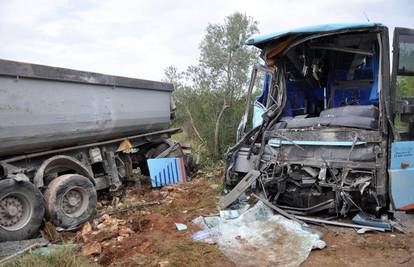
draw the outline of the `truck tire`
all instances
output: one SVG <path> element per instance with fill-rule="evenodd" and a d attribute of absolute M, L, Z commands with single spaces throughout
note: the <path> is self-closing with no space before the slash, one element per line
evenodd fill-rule
<path fill-rule="evenodd" d="M 33 237 L 38 231 L 42 223 L 45 211 L 43 197 L 41 193 L 32 183 L 25 181 L 16 181 L 12 179 L 6 179 L 4 180 L 0 180 L 0 241 L 13 241 L 27 239 Z"/>
<path fill-rule="evenodd" d="M 67 174 L 55 178 L 48 186 L 45 193 L 46 207 L 47 216 L 56 226 L 64 228 L 73 228 L 90 219 L 95 212 L 97 201 L 97 194 L 93 183 L 87 178 L 78 174 Z"/>

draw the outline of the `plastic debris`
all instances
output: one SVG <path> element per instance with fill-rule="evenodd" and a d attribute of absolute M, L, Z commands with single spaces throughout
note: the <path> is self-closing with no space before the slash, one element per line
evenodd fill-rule
<path fill-rule="evenodd" d="M 220 213 L 220 218 L 225 220 L 234 219 L 240 216 L 239 211 L 237 210 L 221 210 Z"/>
<path fill-rule="evenodd" d="M 82 254 L 85 256 L 98 255 L 102 252 L 102 248 L 100 243 L 95 241 L 95 242 L 88 243 L 83 246 L 82 249 Z"/>
<path fill-rule="evenodd" d="M 207 238 L 210 238 L 210 231 L 207 227 L 206 229 L 201 230 L 192 234 L 192 238 L 197 241 L 199 241 L 203 240 Z"/>
<path fill-rule="evenodd" d="M 205 217 L 199 216 L 192 220 L 193 223 L 201 227 L 202 228 L 212 228 L 218 225 L 220 221 L 220 217 L 218 216 L 209 216 Z"/>
<path fill-rule="evenodd" d="M 361 228 L 356 231 L 358 234 L 364 234 L 368 232 L 375 231 L 375 230 L 365 228 Z"/>
<path fill-rule="evenodd" d="M 229 220 L 216 216 L 217 225 L 206 228 L 193 234 L 193 239 L 205 242 L 211 240 L 217 244 L 221 251 L 228 257 L 238 266 L 299 266 L 308 256 L 312 249 L 323 249 L 326 245 L 315 232 L 310 231 L 299 223 L 274 213 L 272 209 L 266 206 L 263 202 L 259 201 L 256 205 L 242 213 L 239 210 L 239 217 Z M 212 217 L 206 217 L 201 219 L 198 217 L 192 221 L 199 225 L 207 225 L 206 220 L 213 221 Z M 260 257 L 251 257 L 251 251 L 260 251 Z"/>
<path fill-rule="evenodd" d="M 391 225 L 388 220 L 383 220 L 372 217 L 367 215 L 367 214 L 360 212 L 354 216 L 352 220 L 355 223 L 361 225 L 373 227 L 383 228 L 389 230 L 391 229 Z"/>
<path fill-rule="evenodd" d="M 179 231 L 183 231 L 187 229 L 187 226 L 184 224 L 179 223 L 175 223 L 176 229 Z"/>
<path fill-rule="evenodd" d="M 201 241 L 210 244 L 215 244 L 214 235 L 210 229 L 206 228 L 204 229 L 199 231 L 192 234 L 192 236 L 193 240 L 197 241 Z"/>
<path fill-rule="evenodd" d="M 324 249 L 326 246 L 326 242 L 322 240 L 316 240 L 313 245 L 312 249 Z"/>

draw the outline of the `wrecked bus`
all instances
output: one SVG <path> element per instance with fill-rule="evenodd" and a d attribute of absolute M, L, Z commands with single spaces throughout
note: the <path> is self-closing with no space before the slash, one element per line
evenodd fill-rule
<path fill-rule="evenodd" d="M 239 125 L 236 145 L 228 149 L 226 170 L 224 180 L 227 189 L 234 188 L 250 170 L 260 171 L 260 177 L 252 186 L 276 205 L 294 214 L 306 215 L 321 212 L 344 215 L 357 210 L 378 215 L 398 210 L 410 210 L 414 208 L 414 30 L 395 27 L 392 58 L 391 62 L 388 28 L 380 24 L 368 22 L 352 24 L 332 24 L 308 27 L 250 38 L 246 43 L 260 49 L 265 64 L 254 66 L 248 90 L 245 113 Z M 258 86 L 260 92 L 255 99 L 251 113 L 251 95 Z M 252 121 L 252 127 L 248 127 L 249 117 Z"/>
<path fill-rule="evenodd" d="M 181 157 L 182 151 L 179 144 L 168 139 L 172 134 L 177 133 L 180 129 L 170 129 L 172 111 L 171 96 L 173 84 L 87 72 L 5 60 L 0 60 L 0 241 L 26 239 L 36 234 L 44 219 L 44 214 L 55 226 L 65 229 L 71 229 L 93 217 L 97 203 L 97 190 L 117 191 L 125 181 L 131 180 L 140 170 L 144 175 L 147 170 L 146 159 L 167 155 Z"/>

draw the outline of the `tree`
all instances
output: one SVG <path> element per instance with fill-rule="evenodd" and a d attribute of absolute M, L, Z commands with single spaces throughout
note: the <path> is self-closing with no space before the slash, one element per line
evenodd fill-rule
<path fill-rule="evenodd" d="M 184 116 L 182 111 L 177 113 L 178 117 L 178 121 L 180 124 L 184 124 L 184 120 L 188 118 L 192 129 L 198 139 L 202 144 L 207 143 L 201 136 L 196 126 L 192 115 L 189 106 L 191 105 L 190 98 L 187 96 L 191 95 L 191 87 L 185 86 L 182 82 L 184 73 L 180 73 L 175 67 L 169 66 L 164 70 L 166 79 L 168 82 L 173 83 L 177 93 L 173 94 L 173 101 L 174 99 L 175 104 L 178 104 L 178 107 L 184 110 Z"/>
<path fill-rule="evenodd" d="M 185 72 L 179 72 L 175 67 L 168 67 L 165 71 L 166 80 L 174 83 L 176 89 L 173 95 L 177 105 L 177 121 L 194 140 L 206 147 L 210 155 L 217 159 L 221 157 L 224 147 L 235 141 L 235 137 L 237 126 L 243 112 L 244 101 L 243 96 L 248 80 L 250 68 L 258 57 L 257 49 L 243 45 L 247 38 L 258 32 L 256 21 L 242 13 L 235 13 L 225 18 L 223 24 L 208 24 L 206 33 L 200 45 L 200 57 L 197 66 L 189 66 Z"/>
<path fill-rule="evenodd" d="M 245 85 L 248 79 L 248 70 L 252 63 L 257 57 L 257 52 L 251 48 L 244 45 L 245 40 L 253 34 L 258 33 L 257 22 L 243 13 L 235 13 L 225 18 L 224 24 L 210 24 L 207 28 L 207 33 L 200 46 L 201 53 L 200 62 L 200 68 L 204 70 L 208 75 L 211 81 L 210 86 L 210 90 L 215 90 L 222 98 L 222 105 L 215 122 L 214 129 L 214 156 L 218 157 L 220 153 L 219 133 L 223 116 L 226 110 L 230 109 L 237 98 L 241 96 Z"/>
<path fill-rule="evenodd" d="M 414 77 L 412 76 L 399 76 L 397 82 L 399 90 L 399 95 L 400 97 L 409 96 L 414 96 Z"/>

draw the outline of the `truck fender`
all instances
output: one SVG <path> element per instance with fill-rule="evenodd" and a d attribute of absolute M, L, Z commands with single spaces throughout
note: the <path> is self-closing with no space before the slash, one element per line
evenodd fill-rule
<path fill-rule="evenodd" d="M 8 169 L 5 163 L 1 162 L 0 163 L 0 179 L 6 178 L 8 175 Z"/>
<path fill-rule="evenodd" d="M 25 174 L 21 173 L 16 173 L 18 174 L 14 174 L 8 175 L 7 179 L 8 178 L 15 180 L 17 182 L 25 181 L 26 182 L 30 182 L 29 176 L 28 178 Z"/>
<path fill-rule="evenodd" d="M 60 168 L 66 168 L 72 170 L 76 173 L 86 177 L 90 179 L 93 184 L 96 185 L 93 176 L 85 166 L 79 161 L 72 157 L 67 156 L 63 155 L 56 155 L 44 161 L 37 170 L 33 180 L 34 183 L 37 188 L 40 188 L 44 186 L 44 176 Z"/>

